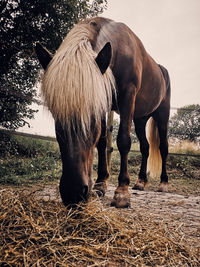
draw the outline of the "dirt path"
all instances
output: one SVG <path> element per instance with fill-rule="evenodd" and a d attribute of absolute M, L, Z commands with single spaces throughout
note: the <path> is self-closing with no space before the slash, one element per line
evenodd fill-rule
<path fill-rule="evenodd" d="M 164 193 L 149 191 L 137 191 L 131 189 L 131 207 L 126 211 L 132 215 L 137 214 L 144 214 L 149 217 L 155 221 L 162 222 L 174 231 L 177 229 L 183 231 L 183 235 L 189 240 L 191 239 L 196 242 L 193 245 L 200 248 L 200 196 L 192 196 L 192 195 L 188 197 L 181 195 L 170 193 Z M 47 185 L 39 191 L 36 191 L 37 198 L 42 198 L 46 201 L 50 200 L 54 200 L 61 201 L 57 187 L 51 185 Z M 115 186 L 109 183 L 108 189 L 105 196 L 102 200 L 106 207 L 110 206 L 110 202 L 114 194 Z"/>
<path fill-rule="evenodd" d="M 196 239 L 196 246 L 200 247 L 200 196 L 190 196 L 188 197 L 181 195 L 170 193 L 165 193 L 149 191 L 139 191 L 131 189 L 131 206 L 130 211 L 133 215 L 134 212 L 139 213 L 144 213 L 156 221 L 163 222 L 173 229 L 177 228 L 181 228 L 184 233 L 187 237 L 187 239 L 194 238 Z M 115 186 L 109 184 L 108 190 L 106 194 L 106 204 L 107 206 L 113 196 Z"/>

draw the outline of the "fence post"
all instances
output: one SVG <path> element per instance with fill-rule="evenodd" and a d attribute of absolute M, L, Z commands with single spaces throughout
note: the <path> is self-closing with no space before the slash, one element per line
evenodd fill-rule
<path fill-rule="evenodd" d="M 108 114 L 107 129 L 107 164 L 109 169 L 110 169 L 111 161 L 111 155 L 113 151 L 112 143 L 112 139 L 113 125 L 114 111 L 112 111 Z"/>

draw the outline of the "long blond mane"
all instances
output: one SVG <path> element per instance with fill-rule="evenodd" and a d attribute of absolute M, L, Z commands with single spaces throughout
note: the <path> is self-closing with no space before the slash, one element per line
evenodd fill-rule
<path fill-rule="evenodd" d="M 45 101 L 53 116 L 56 120 L 58 119 L 62 124 L 64 126 L 72 127 L 77 130 L 81 130 L 82 134 L 86 137 L 91 126 L 91 119 L 93 118 L 98 122 L 107 111 L 111 108 L 112 100 L 112 91 L 115 90 L 115 82 L 112 72 L 109 67 L 104 75 L 102 75 L 95 61 L 97 55 L 92 48 L 91 41 L 94 37 L 90 24 L 77 24 L 68 34 L 57 51 L 48 67 L 47 71 L 44 75 L 42 85 L 42 91 Z"/>

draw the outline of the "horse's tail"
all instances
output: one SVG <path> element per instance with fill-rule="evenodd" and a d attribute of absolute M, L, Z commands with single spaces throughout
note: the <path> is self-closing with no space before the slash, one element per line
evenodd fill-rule
<path fill-rule="evenodd" d="M 146 131 L 147 139 L 149 143 L 149 155 L 147 163 L 147 175 L 148 173 L 150 177 L 156 177 L 160 176 L 161 172 L 162 165 L 162 161 L 159 148 L 160 142 L 160 140 L 157 125 L 153 118 L 151 117 L 147 123 Z"/>

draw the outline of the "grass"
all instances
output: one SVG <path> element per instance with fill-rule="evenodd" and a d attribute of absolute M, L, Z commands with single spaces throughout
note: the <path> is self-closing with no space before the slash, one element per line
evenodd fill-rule
<path fill-rule="evenodd" d="M 173 153 L 178 153 L 194 155 L 200 155 L 200 147 L 196 144 L 194 142 L 190 142 L 186 140 L 184 141 L 180 141 L 180 140 L 177 142 L 173 143 L 171 142 L 170 148 L 170 152 Z"/>
<path fill-rule="evenodd" d="M 62 170 L 60 155 L 58 144 L 54 142 L 28 138 L 29 137 L 11 137 L 6 143 L 8 149 L 4 151 L 4 154 L 0 156 L 0 162 L 1 166 L 0 171 L 0 183 L 10 185 L 27 185 L 41 183 L 58 183 Z M 186 195 L 190 194 L 199 195 L 200 181 L 200 157 L 179 156 L 171 155 L 168 158 L 167 166 L 169 177 L 170 186 L 168 191 Z M 138 150 L 138 144 L 134 144 L 129 155 L 128 167 L 131 178 L 131 187 L 134 184 L 138 176 L 141 160 L 141 156 L 139 152 L 133 152 Z M 120 162 L 119 152 L 117 150 L 115 145 L 112 155 L 111 174 L 109 181 L 117 186 Z M 151 179 L 147 188 L 147 190 L 157 190 L 159 183 L 159 179 Z M 190 147 L 190 155 L 191 153 L 191 149 L 195 146 L 188 143 L 186 143 L 185 147 L 183 143 L 181 144 L 182 150 L 178 150 L 178 146 L 174 147 L 174 152 L 179 153 L 183 153 L 183 147 L 187 148 Z M 94 167 L 94 175 L 96 178 L 97 164 L 97 152 L 95 152 Z M 196 153 L 197 149 L 193 151 Z"/>
<path fill-rule="evenodd" d="M 187 195 L 191 194 L 196 195 L 200 195 L 200 157 L 183 155 L 185 156 L 168 155 L 167 167 L 169 179 L 169 192 Z M 140 153 L 138 153 L 131 151 L 129 154 L 128 167 L 131 180 L 130 186 L 133 186 L 138 177 L 141 161 L 141 157 Z M 116 150 L 112 153 L 112 157 L 111 174 L 110 181 L 117 186 L 120 162 L 119 152 Z M 150 178 L 146 190 L 156 191 L 159 187 L 160 179 L 158 178 Z M 176 150 L 176 153 L 183 153 L 183 151 Z M 133 149 L 137 150 L 137 147 L 134 147 Z"/>
<path fill-rule="evenodd" d="M 1 159 L 0 181 L 1 183 L 19 185 L 23 185 L 28 183 L 45 182 L 57 180 L 61 173 L 61 162 L 57 160 L 56 160 L 52 157 L 46 156 L 48 157 L 40 156 L 39 156 L 35 158 L 15 158 L 4 160 Z"/>
<path fill-rule="evenodd" d="M 17 137 L 7 137 L 6 144 L 6 148 L 4 146 L 1 152 L 0 161 L 1 166 L 0 171 L 0 183 L 4 184 L 23 185 L 27 184 L 36 183 L 50 182 L 57 181 L 61 174 L 61 165 L 60 154 L 59 149 L 57 143 L 49 141 L 40 140 L 32 138 L 16 136 Z"/>
<path fill-rule="evenodd" d="M 98 198 L 91 197 L 87 204 L 82 203 L 74 209 L 64 207 L 61 203 L 50 198 L 39 198 L 43 185 L 57 183 L 61 174 L 61 161 L 57 144 L 45 141 L 22 139 L 18 138 L 8 141 L 17 147 L 10 146 L 10 150 L 0 157 L 0 183 L 4 186 L 0 186 L 0 266 L 131 266 L 200 266 L 198 247 L 194 245 L 198 238 L 191 235 L 189 240 L 182 227 L 184 222 L 172 222 L 170 215 L 167 221 L 158 221 L 151 215 L 138 209 L 133 212 L 129 210 L 119 210 L 106 205 Z M 170 182 L 170 191 L 174 193 L 200 195 L 200 184 L 199 173 L 200 159 L 196 157 L 169 156 L 168 167 Z M 139 172 L 141 158 L 140 154 L 131 152 L 129 156 L 129 168 L 132 186 Z M 112 153 L 111 182 L 117 185 L 120 162 L 118 150 Z M 151 179 L 147 190 L 156 190 L 159 183 L 159 179 Z M 94 163 L 94 170 L 98 169 L 96 157 Z M 50 189 L 47 194 L 51 194 Z"/>

